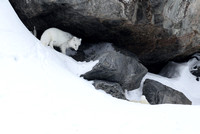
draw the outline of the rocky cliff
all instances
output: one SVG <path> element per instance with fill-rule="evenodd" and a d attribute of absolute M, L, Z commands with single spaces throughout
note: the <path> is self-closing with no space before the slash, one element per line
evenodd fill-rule
<path fill-rule="evenodd" d="M 90 43 L 103 42 L 111 42 L 118 46 L 128 50 L 136 54 L 145 66 L 154 68 L 154 65 L 161 64 L 170 60 L 181 60 L 200 50 L 200 1 L 196 0 L 10 0 L 11 3 L 19 16 L 23 22 L 31 31 L 35 25 L 38 32 L 38 38 L 44 30 L 50 27 L 56 27 L 69 32 L 77 36 L 82 38 L 84 42 Z"/>

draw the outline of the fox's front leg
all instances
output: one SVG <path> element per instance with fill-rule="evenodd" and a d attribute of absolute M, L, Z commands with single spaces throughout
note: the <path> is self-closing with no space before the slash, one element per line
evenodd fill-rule
<path fill-rule="evenodd" d="M 53 47 L 54 41 L 51 41 L 49 45 L 50 45 L 51 48 L 55 48 Z"/>
<path fill-rule="evenodd" d="M 61 45 L 60 48 L 62 53 L 65 54 L 66 54 L 66 50 L 68 47 L 69 46 L 65 43 Z"/>

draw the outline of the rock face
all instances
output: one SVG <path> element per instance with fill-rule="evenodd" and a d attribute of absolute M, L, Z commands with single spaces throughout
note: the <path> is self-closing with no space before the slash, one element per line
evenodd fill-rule
<path fill-rule="evenodd" d="M 133 56 L 124 55 L 124 54 L 119 51 L 113 50 L 115 49 L 108 51 L 103 47 L 102 46 L 102 50 L 98 50 L 102 52 L 100 55 L 96 54 L 95 56 L 91 55 L 93 57 L 92 60 L 98 60 L 99 62 L 94 66 L 92 70 L 83 75 L 84 78 L 90 80 L 102 80 L 112 82 L 119 83 L 123 90 L 132 90 L 138 88 L 139 88 L 141 80 L 147 72 L 147 69 Z M 105 52 L 102 51 L 105 50 Z"/>
<path fill-rule="evenodd" d="M 150 104 L 187 104 L 191 105 L 191 101 L 182 93 L 173 89 L 158 82 L 153 80 L 147 79 L 146 79 L 144 83 L 143 89 L 143 93 Z"/>
<path fill-rule="evenodd" d="M 169 60 L 176 59 L 180 60 L 200 50 L 200 0 L 192 0 L 188 1 L 184 0 L 9 0 L 26 26 L 32 31 L 35 25 L 38 32 L 39 38 L 44 30 L 50 27 L 56 27 L 82 38 L 86 42 L 111 42 L 130 51 L 135 53 L 139 58 L 143 64 L 149 67 Z"/>

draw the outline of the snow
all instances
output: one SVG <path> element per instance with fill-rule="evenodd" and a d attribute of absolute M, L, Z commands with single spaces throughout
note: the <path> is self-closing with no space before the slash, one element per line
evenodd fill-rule
<path fill-rule="evenodd" d="M 8 1 L 9 0 L 1 0 L 0 9 L 0 61 L 0 123 L 0 133 L 5 134 L 91 134 L 114 133 L 118 134 L 131 133 L 143 134 L 150 133 L 158 134 L 199 133 L 200 131 L 198 122 L 200 119 L 200 106 L 196 105 L 189 106 L 179 105 L 148 105 L 131 102 L 114 98 L 104 92 L 95 89 L 90 82 L 78 76 L 90 70 L 99 61 L 83 62 L 78 62 L 69 57 L 59 53 L 49 47 L 43 46 L 26 28 L 19 19 Z M 194 103 L 199 104 L 199 83 L 195 81 L 190 82 L 195 77 L 188 73 L 188 67 L 186 62 L 182 67 L 181 77 L 170 79 L 148 73 L 143 80 L 146 78 L 152 78 L 166 83 L 173 87 L 179 87 L 176 89 L 183 91 Z M 141 96 L 139 88 L 136 97 Z"/>

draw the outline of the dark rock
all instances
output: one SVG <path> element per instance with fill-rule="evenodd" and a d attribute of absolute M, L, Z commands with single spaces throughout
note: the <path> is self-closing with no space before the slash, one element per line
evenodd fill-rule
<path fill-rule="evenodd" d="M 92 44 L 88 46 L 90 47 L 85 48 L 82 50 L 84 53 L 85 59 L 83 60 L 88 61 L 94 60 L 99 57 L 104 53 L 111 52 L 119 52 L 124 55 L 127 56 L 132 57 L 136 60 L 139 61 L 138 57 L 135 54 L 121 48 L 119 48 L 115 46 L 111 43 L 100 43 L 96 44 Z"/>
<path fill-rule="evenodd" d="M 191 73 L 197 77 L 200 77 L 200 62 L 197 63 L 192 67 L 190 71 L 191 71 Z"/>
<path fill-rule="evenodd" d="M 195 53 L 197 54 L 192 55 L 192 57 L 189 61 L 190 65 L 190 71 L 194 76 L 199 77 L 200 77 L 200 53 Z M 200 81 L 198 79 L 197 77 L 197 81 Z"/>
<path fill-rule="evenodd" d="M 109 51 L 93 57 L 93 60 L 98 60 L 99 62 L 94 66 L 92 70 L 83 75 L 84 78 L 90 80 L 103 80 L 111 82 L 115 82 L 120 84 L 123 90 L 132 90 L 138 88 L 142 79 L 147 72 L 147 70 L 137 59 L 133 57 L 127 56 L 119 52 L 115 51 Z"/>
<path fill-rule="evenodd" d="M 83 42 L 89 42 L 93 43 L 100 42 L 111 42 L 136 54 L 144 65 L 148 66 L 153 68 L 159 64 L 164 63 L 175 58 L 177 60 L 181 60 L 200 50 L 199 41 L 200 43 L 200 3 L 198 0 L 194 1 L 178 0 L 131 0 L 127 1 L 123 0 L 9 0 L 26 26 L 32 31 L 35 25 L 38 32 L 38 36 L 39 38 L 43 31 L 50 27 L 56 27 L 71 33 L 76 36 L 83 38 Z"/>
<path fill-rule="evenodd" d="M 110 43 L 99 43 L 97 44 L 93 44 L 89 47 L 83 50 L 85 56 L 85 60 L 88 61 L 94 60 L 95 59 L 99 57 L 104 53 L 114 51 L 116 51 L 114 46 Z"/>
<path fill-rule="evenodd" d="M 169 78 L 176 78 L 176 77 L 180 76 L 180 64 L 175 62 L 171 62 L 173 61 L 169 62 L 160 72 L 159 75 Z"/>
<path fill-rule="evenodd" d="M 144 83 L 143 89 L 143 93 L 150 104 L 187 104 L 191 105 L 191 101 L 182 93 L 169 87 L 162 84 L 154 80 L 146 79 Z"/>
<path fill-rule="evenodd" d="M 124 92 L 120 85 L 117 83 L 105 81 L 97 80 L 95 80 L 93 84 L 94 85 L 96 89 L 101 89 L 105 91 L 107 93 L 112 95 L 112 96 L 117 98 L 126 100 L 125 95 L 124 97 Z"/>

